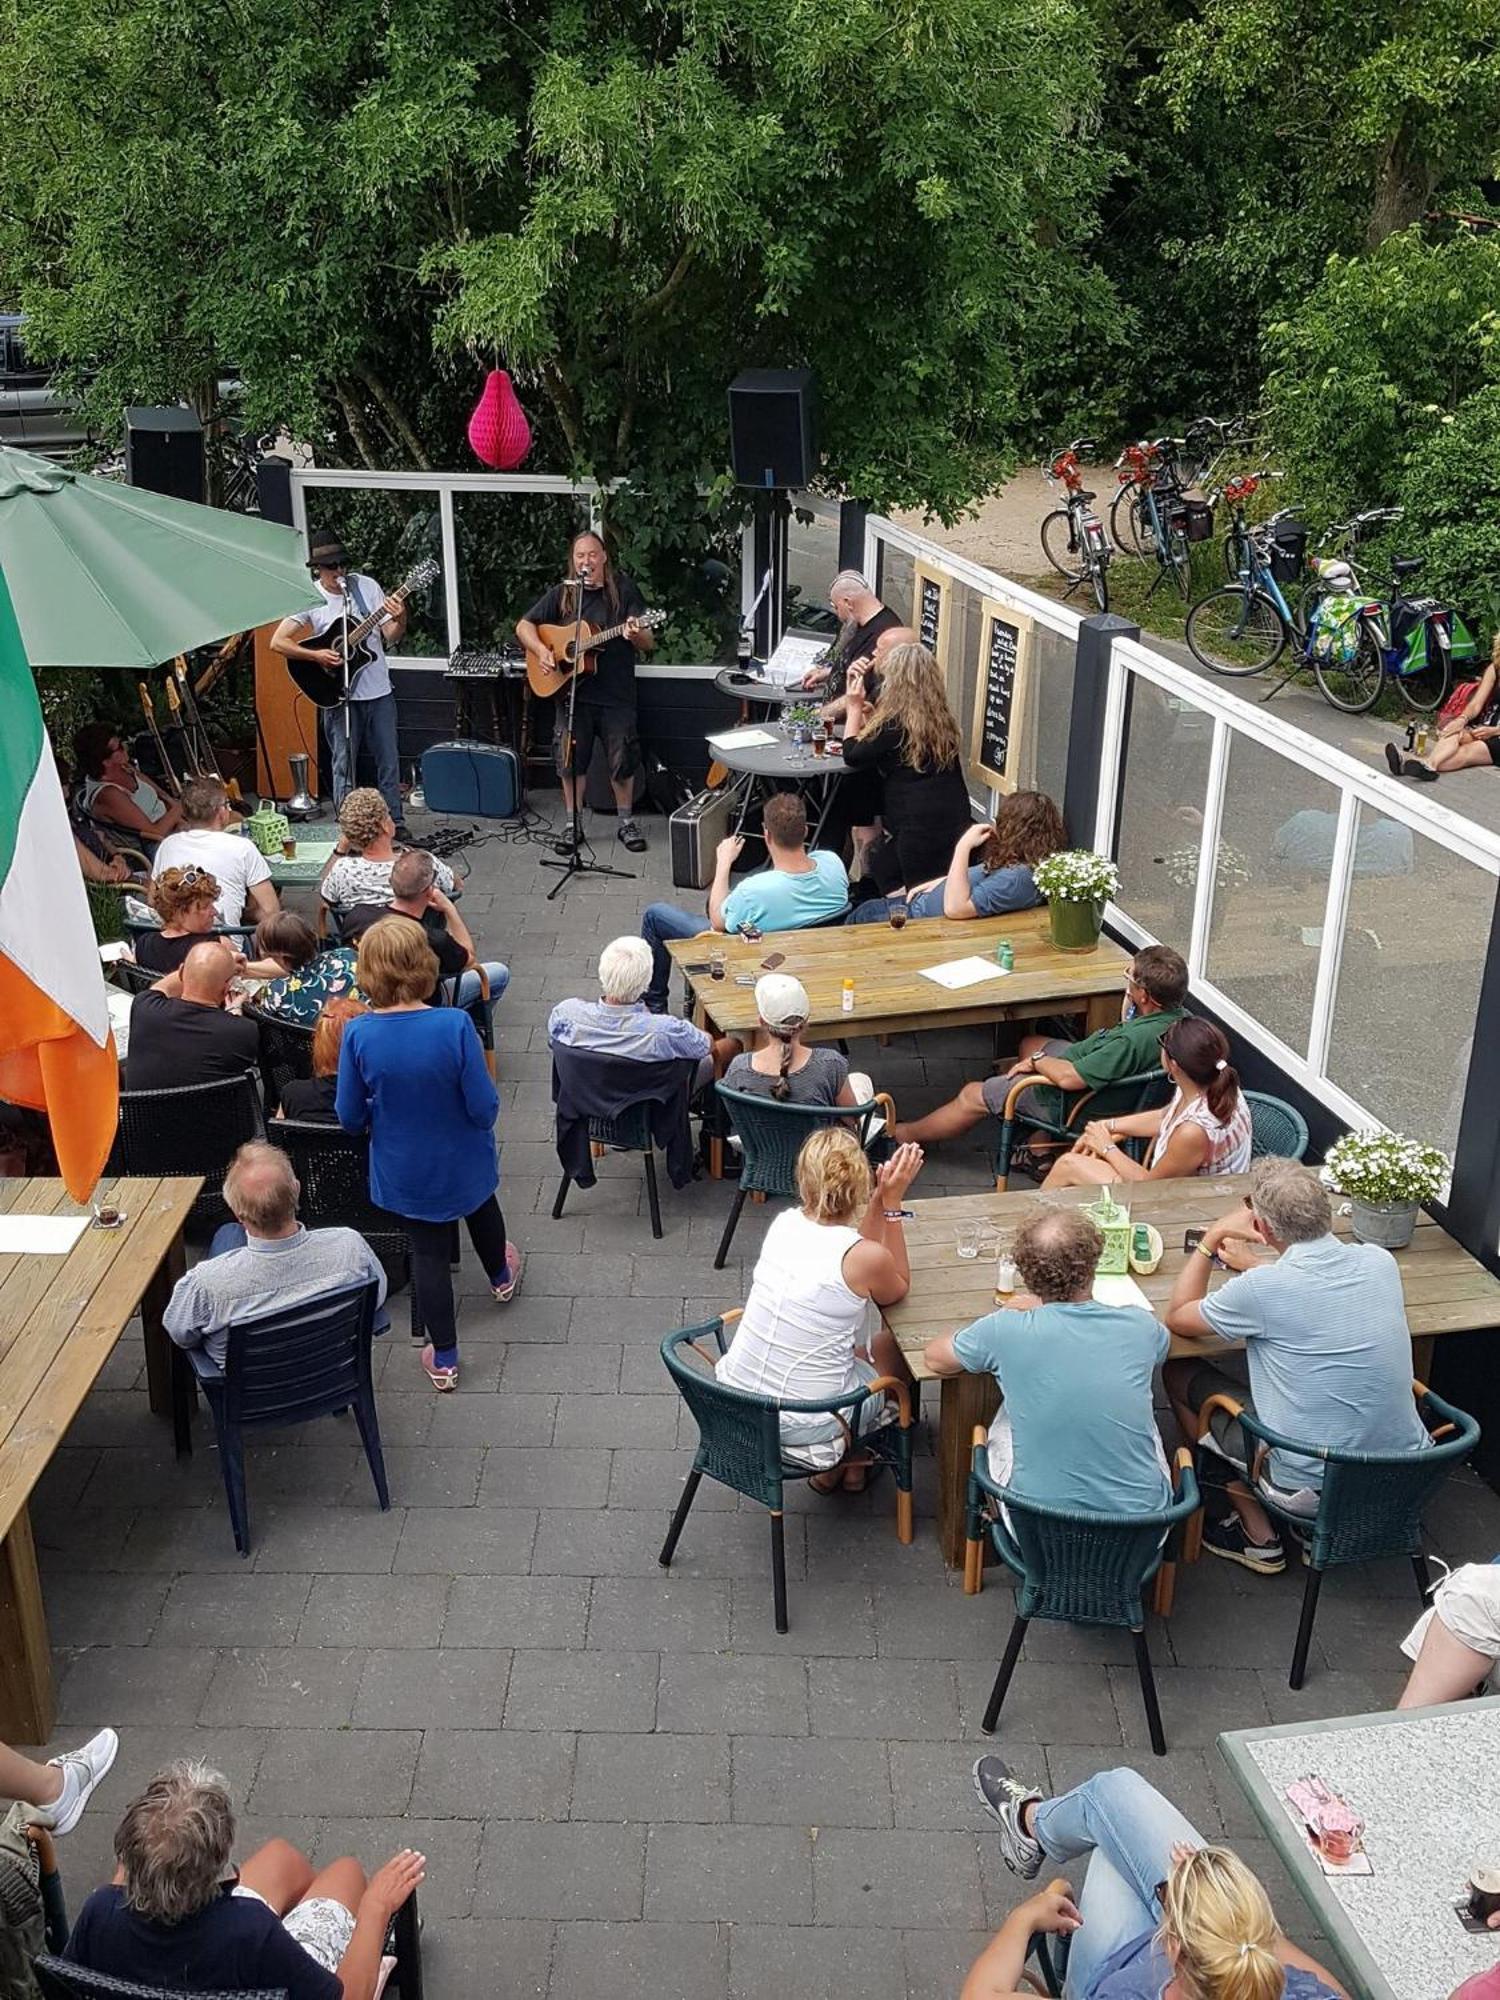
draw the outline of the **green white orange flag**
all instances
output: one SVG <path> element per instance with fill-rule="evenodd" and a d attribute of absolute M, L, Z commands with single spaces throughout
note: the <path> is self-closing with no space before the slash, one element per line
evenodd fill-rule
<path fill-rule="evenodd" d="M 0 1097 L 47 1113 L 64 1183 L 75 1200 L 86 1201 L 98 1182 L 115 1133 L 118 1111 L 118 1071 L 93 925 L 58 774 L 4 578 L 0 575 Z"/>

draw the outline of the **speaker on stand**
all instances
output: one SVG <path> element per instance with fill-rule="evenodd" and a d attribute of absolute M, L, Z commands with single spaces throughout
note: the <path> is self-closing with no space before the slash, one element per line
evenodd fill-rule
<path fill-rule="evenodd" d="M 774 651 L 785 627 L 788 596 L 790 503 L 788 493 L 808 486 L 817 467 L 813 431 L 813 379 L 808 369 L 751 369 L 742 371 L 728 387 L 731 464 L 736 483 L 755 489 L 754 574 L 757 585 L 769 568 L 772 582 L 755 615 L 754 650 L 762 659 Z"/>
<path fill-rule="evenodd" d="M 206 497 L 206 476 L 202 423 L 190 409 L 176 407 L 126 407 L 125 415 L 125 476 L 128 485 L 203 505 Z"/>

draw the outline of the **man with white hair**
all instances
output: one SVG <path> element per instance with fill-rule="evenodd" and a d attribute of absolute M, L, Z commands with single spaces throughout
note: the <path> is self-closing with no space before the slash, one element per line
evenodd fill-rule
<path fill-rule="evenodd" d="M 1413 1398 L 1411 1341 L 1399 1268 L 1387 1249 L 1335 1237 L 1329 1196 L 1318 1175 L 1293 1160 L 1266 1156 L 1251 1167 L 1249 1200 L 1210 1224 L 1177 1278 L 1164 1317 L 1172 1335 L 1202 1343 L 1243 1342 L 1244 1353 L 1213 1360 L 1179 1359 L 1166 1363 L 1163 1380 L 1185 1436 L 1196 1439 L 1202 1406 L 1214 1394 L 1229 1395 L 1273 1432 L 1340 1450 L 1389 1453 L 1418 1451 L 1430 1443 Z M 1228 1411 L 1214 1410 L 1204 1442 L 1234 1473 L 1225 1489 L 1234 1511 L 1219 1520 L 1205 1519 L 1203 1548 L 1261 1575 L 1285 1569 L 1280 1533 L 1249 1485 L 1253 1443 Z M 1326 1468 L 1321 1460 L 1272 1448 L 1255 1484 L 1290 1513 L 1313 1521 Z M 1238 1273 L 1211 1296 L 1206 1288 L 1216 1265 Z M 1278 1254 L 1273 1262 L 1263 1260 L 1267 1245 Z"/>
<path fill-rule="evenodd" d="M 332 1291 L 375 1279 L 377 1286 L 377 1331 L 385 1331 L 386 1276 L 377 1258 L 357 1231 L 339 1225 L 309 1231 L 296 1219 L 300 1187 L 286 1151 L 257 1140 L 240 1146 L 224 1180 L 224 1199 L 237 1221 L 216 1231 L 208 1256 L 178 1280 L 162 1319 L 168 1334 L 183 1349 L 203 1348 L 218 1367 L 224 1367 L 230 1324 L 316 1299 Z"/>
<path fill-rule="evenodd" d="M 842 704 L 850 666 L 873 657 L 880 635 L 902 624 L 898 614 L 883 604 L 862 573 L 849 568 L 838 573 L 830 587 L 829 603 L 841 626 L 827 666 L 811 670 L 803 679 L 804 688 L 819 688 L 825 704 L 825 719 L 834 719 L 843 713 Z"/>
<path fill-rule="evenodd" d="M 705 1031 L 682 1017 L 649 1011 L 643 997 L 652 978 L 652 949 L 642 937 L 627 936 L 614 939 L 601 953 L 598 969 L 601 997 L 597 1001 L 575 998 L 562 1001 L 553 1008 L 548 1024 L 549 1045 L 647 1062 L 693 1057 L 711 1068 L 711 1039 Z"/>

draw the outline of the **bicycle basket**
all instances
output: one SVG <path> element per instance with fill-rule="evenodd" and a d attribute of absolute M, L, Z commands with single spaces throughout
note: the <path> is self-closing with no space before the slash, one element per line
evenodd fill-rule
<path fill-rule="evenodd" d="M 1188 499 L 1182 503 L 1184 533 L 1189 544 L 1205 542 L 1212 538 L 1214 525 L 1214 509 L 1210 503 L 1195 499 Z"/>
<path fill-rule="evenodd" d="M 1272 575 L 1278 583 L 1296 582 L 1301 577 L 1304 567 L 1309 530 L 1301 524 L 1289 522 L 1277 526 L 1272 533 L 1270 549 Z"/>
<path fill-rule="evenodd" d="M 1356 657 L 1359 643 L 1359 614 L 1363 600 L 1357 596 L 1345 593 L 1334 593 L 1320 599 L 1312 613 L 1312 654 L 1320 663 L 1346 665 Z"/>

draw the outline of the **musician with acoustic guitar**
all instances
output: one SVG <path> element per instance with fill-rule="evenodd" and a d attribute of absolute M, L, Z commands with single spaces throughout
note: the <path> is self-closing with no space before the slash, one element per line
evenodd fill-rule
<path fill-rule="evenodd" d="M 569 575 L 582 581 L 555 585 L 518 622 L 515 632 L 527 650 L 529 675 L 534 693 L 555 693 L 554 756 L 571 820 L 575 786 L 584 783 L 596 740 L 604 741 L 619 820 L 616 837 L 632 852 L 643 852 L 648 844 L 633 816 L 633 784 L 640 765 L 635 682 L 635 658 L 654 649 L 653 620 L 634 581 L 615 571 L 600 536 L 586 530 L 575 536 L 569 550 Z M 575 671 L 567 653 L 581 606 L 585 643 L 572 713 L 573 742 L 568 743 L 569 715 L 568 683 Z M 571 831 L 559 850 L 571 847 Z"/>
<path fill-rule="evenodd" d="M 361 749 L 367 750 L 375 765 L 377 785 L 400 832 L 403 818 L 397 739 L 397 707 L 386 656 L 386 642 L 397 643 L 406 630 L 408 607 L 401 595 L 388 596 L 374 579 L 351 569 L 349 555 L 335 537 L 325 534 L 313 538 L 310 567 L 324 604 L 283 619 L 271 639 L 271 648 L 292 662 L 309 662 L 328 677 L 328 697 L 312 696 L 330 710 L 327 731 L 331 752 L 333 796 L 336 809 L 354 787 Z M 379 608 L 386 613 L 363 638 L 359 664 L 343 700 L 344 656 L 333 642 L 347 623 L 353 629 Z M 305 676 L 293 676 L 307 690 Z"/>

